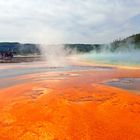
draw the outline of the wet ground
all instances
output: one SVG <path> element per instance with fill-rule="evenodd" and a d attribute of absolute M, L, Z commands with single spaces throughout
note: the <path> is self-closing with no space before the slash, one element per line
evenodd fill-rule
<path fill-rule="evenodd" d="M 92 70 L 103 71 L 115 69 L 116 68 L 104 66 L 92 66 L 74 65 L 69 65 L 62 67 L 53 67 L 48 66 L 45 64 L 41 65 L 38 61 L 38 63 L 33 62 L 35 63 L 28 63 L 10 64 L 9 66 L 5 65 L 6 64 L 1 65 L 0 72 L 0 80 L 1 78 L 0 84 L 0 88 L 4 88 L 12 86 L 23 83 L 30 82 L 38 80 L 42 80 L 40 78 L 41 76 L 36 79 L 32 78 L 24 79 L 25 78 L 20 79 L 19 77 L 21 76 L 25 76 L 31 74 L 39 74 L 47 72 L 64 72 L 85 71 Z M 56 76 L 55 78 L 57 78 Z"/>
<path fill-rule="evenodd" d="M 100 71 L 103 70 L 107 70 L 114 69 L 113 67 L 101 66 L 91 66 L 75 65 L 67 65 L 62 67 L 62 66 L 60 67 L 56 66 L 58 67 L 52 66 L 47 66 L 46 64 L 34 63 L 23 63 L 19 64 L 12 64 L 14 65 L 10 64 L 8 67 L 6 64 L 2 65 L 0 65 L 1 66 L 0 69 L 0 76 L 1 80 L 3 78 L 10 78 L 23 75 L 31 74 L 35 73 L 48 72 L 57 72 L 74 71 L 91 70 L 96 70 Z"/>
<path fill-rule="evenodd" d="M 140 80 L 140 69 L 127 69 L 104 66 L 73 65 L 62 67 L 47 67 L 46 65 L 31 63 L 33 64 L 25 64 L 4 65 L 6 64 L 1 65 L 0 70 L 0 139 L 3 140 L 135 140 L 140 140 L 140 98 L 139 94 L 135 94 L 134 90 L 140 92 L 139 88 Z"/>

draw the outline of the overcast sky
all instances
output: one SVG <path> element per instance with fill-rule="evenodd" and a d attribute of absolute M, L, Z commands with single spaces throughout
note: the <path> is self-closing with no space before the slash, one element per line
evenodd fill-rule
<path fill-rule="evenodd" d="M 33 43 L 50 43 L 48 44 L 56 43 L 54 44 L 61 43 L 107 43 L 115 39 L 120 37 L 122 38 L 130 35 L 136 33 L 140 33 L 140 0 L 0 0 L 0 42 L 5 41 L 13 41 Z"/>

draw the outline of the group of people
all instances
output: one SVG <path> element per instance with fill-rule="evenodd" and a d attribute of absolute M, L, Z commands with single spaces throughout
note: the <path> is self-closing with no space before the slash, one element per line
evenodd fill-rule
<path fill-rule="evenodd" d="M 11 52 L 0 52 L 0 59 L 5 60 L 12 60 L 13 56 L 13 53 Z"/>

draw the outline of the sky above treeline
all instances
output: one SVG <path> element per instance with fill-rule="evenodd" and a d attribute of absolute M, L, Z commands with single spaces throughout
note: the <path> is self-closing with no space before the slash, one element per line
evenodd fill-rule
<path fill-rule="evenodd" d="M 5 41 L 15 41 L 25 43 L 43 43 L 50 44 L 73 43 L 107 43 L 119 38 L 123 38 L 136 33 L 140 33 L 140 0 L 0 0 L 0 42 Z"/>

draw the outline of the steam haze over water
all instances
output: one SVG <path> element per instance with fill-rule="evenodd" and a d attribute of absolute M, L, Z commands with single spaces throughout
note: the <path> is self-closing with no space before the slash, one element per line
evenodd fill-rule
<path fill-rule="evenodd" d="M 125 66 L 135 66 L 140 67 L 140 52 L 135 52 L 131 53 L 133 52 L 119 53 L 110 53 L 112 52 L 108 53 L 110 52 L 106 53 L 105 52 L 101 53 L 94 53 L 86 54 L 80 57 L 83 59 L 91 62 L 96 62 L 104 64 L 122 65 Z"/>

